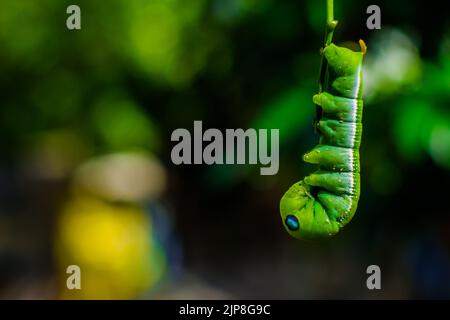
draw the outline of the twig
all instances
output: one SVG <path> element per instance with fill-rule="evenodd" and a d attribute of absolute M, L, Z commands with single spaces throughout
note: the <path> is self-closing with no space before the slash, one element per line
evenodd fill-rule
<path fill-rule="evenodd" d="M 337 20 L 334 20 L 334 0 L 326 0 L 326 7 L 327 17 L 325 35 L 324 43 L 324 47 L 322 50 L 326 47 L 332 43 L 333 34 L 338 22 Z M 327 63 L 322 51 L 321 63 L 320 61 L 319 78 L 319 94 L 325 90 Z M 314 127 L 316 127 L 317 122 L 321 117 L 322 109 L 318 106 L 316 106 L 316 117 L 314 121 Z"/>

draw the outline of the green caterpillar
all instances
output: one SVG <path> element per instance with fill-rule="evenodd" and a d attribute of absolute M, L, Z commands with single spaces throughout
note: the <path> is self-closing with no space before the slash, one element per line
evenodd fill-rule
<path fill-rule="evenodd" d="M 362 63 L 366 48 L 364 42 L 360 40 L 361 52 L 356 52 L 332 43 L 324 47 L 322 52 L 326 69 L 323 91 L 313 96 L 313 101 L 316 105 L 318 110 L 318 118 L 314 124 L 317 132 L 321 135 L 319 144 L 303 156 L 303 161 L 318 165 L 318 170 L 296 183 L 285 193 L 280 202 L 280 210 L 283 223 L 289 234 L 296 238 L 307 239 L 332 236 L 339 232 L 353 217 L 357 207 L 360 193 L 360 170 L 359 151 L 362 129 L 362 111 L 363 107 L 362 94 Z"/>

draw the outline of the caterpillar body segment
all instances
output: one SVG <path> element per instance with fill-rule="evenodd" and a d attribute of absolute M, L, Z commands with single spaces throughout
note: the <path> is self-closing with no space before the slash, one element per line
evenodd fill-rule
<path fill-rule="evenodd" d="M 314 95 L 313 102 L 320 108 L 319 112 L 320 118 L 315 121 L 315 127 L 320 136 L 319 144 L 303 156 L 303 161 L 318 165 L 318 170 L 293 185 L 283 196 L 280 203 L 280 210 L 283 223 L 289 234 L 296 238 L 307 239 L 333 236 L 351 220 L 356 211 L 360 192 L 360 171 L 359 150 L 362 132 L 362 111 L 363 107 L 362 94 L 362 62 L 366 49 L 365 44 L 360 42 L 362 52 L 356 52 L 349 49 L 331 44 L 325 47 L 322 53 L 327 65 L 326 81 L 323 92 Z"/>
<path fill-rule="evenodd" d="M 319 165 L 319 168 L 326 171 L 349 172 L 359 172 L 359 153 L 353 151 L 352 149 L 319 144 L 314 148 L 303 156 L 303 160 L 308 163 L 315 164 Z"/>

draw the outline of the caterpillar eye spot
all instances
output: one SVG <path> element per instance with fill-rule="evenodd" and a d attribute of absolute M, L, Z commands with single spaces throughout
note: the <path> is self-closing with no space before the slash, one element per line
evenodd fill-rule
<path fill-rule="evenodd" d="M 296 231 L 299 229 L 300 225 L 298 220 L 295 216 L 291 215 L 288 215 L 285 220 L 285 223 L 289 230 L 292 231 Z"/>

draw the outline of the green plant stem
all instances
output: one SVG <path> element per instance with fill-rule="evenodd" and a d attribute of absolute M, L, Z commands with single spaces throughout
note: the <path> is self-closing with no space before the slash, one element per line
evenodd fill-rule
<path fill-rule="evenodd" d="M 325 33 L 324 48 L 332 43 L 335 28 L 336 28 L 338 21 L 334 20 L 334 0 L 326 0 L 326 8 L 327 15 L 326 28 Z M 326 67 L 326 62 L 322 54 L 320 66 L 319 89 L 319 93 L 323 91 L 325 85 Z"/>
<path fill-rule="evenodd" d="M 334 19 L 334 0 L 326 0 L 326 26 L 324 44 L 324 48 L 332 43 L 335 28 L 336 28 L 338 21 Z M 327 63 L 322 54 L 319 71 L 319 93 L 325 90 Z M 317 122 L 321 117 L 321 108 L 318 106 L 316 106 L 316 117 L 314 121 L 314 127 Z"/>
<path fill-rule="evenodd" d="M 334 0 L 327 0 L 327 23 L 325 37 L 325 46 L 331 44 L 334 32 L 334 28 L 335 29 L 338 22 L 334 19 Z"/>

